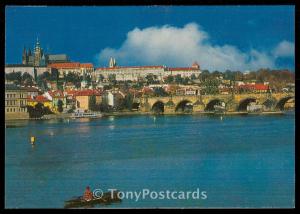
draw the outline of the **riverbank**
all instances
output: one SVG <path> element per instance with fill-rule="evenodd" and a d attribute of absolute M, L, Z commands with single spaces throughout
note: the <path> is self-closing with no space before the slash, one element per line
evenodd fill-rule
<path fill-rule="evenodd" d="M 251 113 L 247 112 L 226 112 L 222 113 L 208 112 L 202 112 L 182 113 L 171 113 L 155 114 L 151 112 L 130 111 L 124 111 L 120 112 L 104 112 L 102 113 L 103 117 L 116 116 L 128 116 L 149 115 L 166 115 L 170 116 L 183 115 L 222 115 L 226 116 L 243 115 L 258 115 L 256 116 L 263 115 L 282 115 L 286 113 L 283 111 L 279 111 L 259 112 L 255 112 Z M 7 119 L 4 121 L 10 121 L 31 120 L 41 120 L 62 119 L 69 119 L 73 118 L 71 113 L 62 113 L 60 114 L 55 114 L 45 115 L 41 118 L 33 118 L 13 119 Z"/>

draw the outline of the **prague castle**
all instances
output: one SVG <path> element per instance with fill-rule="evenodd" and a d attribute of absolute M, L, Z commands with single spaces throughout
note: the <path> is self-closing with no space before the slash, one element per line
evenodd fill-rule
<path fill-rule="evenodd" d="M 19 72 L 24 73 L 26 72 L 35 78 L 45 72 L 51 73 L 54 69 L 58 71 L 60 78 L 69 73 L 76 73 L 82 76 L 87 74 L 92 76 L 96 80 L 104 79 L 104 81 L 108 81 L 110 76 L 114 76 L 116 81 L 138 81 L 141 79 L 145 78 L 149 75 L 154 75 L 157 80 L 162 81 L 167 77 L 171 75 L 172 76 L 180 75 L 182 77 L 190 77 L 194 75 L 198 77 L 201 72 L 199 64 L 195 62 L 189 67 L 167 67 L 162 65 L 154 66 L 118 66 L 115 58 L 111 57 L 109 63 L 108 67 L 103 67 L 95 69 L 92 63 L 87 63 L 71 62 L 69 58 L 66 54 L 49 54 L 45 53 L 38 39 L 37 40 L 33 50 L 24 48 L 22 55 L 22 64 L 7 64 L 5 67 L 5 73 Z"/>
<path fill-rule="evenodd" d="M 65 54 L 58 54 L 54 55 L 52 54 L 48 54 L 44 53 L 43 49 L 41 48 L 40 43 L 37 38 L 37 40 L 33 53 L 30 49 L 26 50 L 26 49 L 24 46 L 22 57 L 22 65 L 35 66 L 47 66 L 48 64 L 55 63 L 59 63 L 68 62 L 70 61 L 67 55 Z"/>

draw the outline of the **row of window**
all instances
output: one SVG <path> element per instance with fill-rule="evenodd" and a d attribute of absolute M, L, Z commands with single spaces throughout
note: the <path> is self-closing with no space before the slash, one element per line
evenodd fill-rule
<path fill-rule="evenodd" d="M 15 98 L 16 96 L 16 94 L 6 94 L 6 98 Z"/>
<path fill-rule="evenodd" d="M 6 93 L 6 98 L 18 98 L 17 95 L 18 94 L 12 94 Z M 27 94 L 21 93 L 19 98 L 26 98 L 27 96 Z"/>
<path fill-rule="evenodd" d="M 26 108 L 6 108 L 6 112 L 27 112 Z"/>
<path fill-rule="evenodd" d="M 6 100 L 5 103 L 6 106 L 18 105 L 18 104 L 17 100 Z M 27 105 L 26 101 L 24 100 L 20 100 L 20 106 Z"/>

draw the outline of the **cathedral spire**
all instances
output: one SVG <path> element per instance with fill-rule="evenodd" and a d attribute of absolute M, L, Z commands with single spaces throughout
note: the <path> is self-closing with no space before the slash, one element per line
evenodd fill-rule
<path fill-rule="evenodd" d="M 28 60 L 27 52 L 25 46 L 23 47 L 22 60 L 22 64 L 26 65 L 28 61 L 27 58 Z"/>

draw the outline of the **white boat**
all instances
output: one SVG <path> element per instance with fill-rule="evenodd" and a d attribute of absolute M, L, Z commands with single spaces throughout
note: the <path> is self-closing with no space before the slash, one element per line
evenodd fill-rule
<path fill-rule="evenodd" d="M 214 112 L 217 113 L 224 113 L 226 111 L 225 104 L 223 101 L 220 106 L 220 104 L 216 105 L 214 105 Z"/>
<path fill-rule="evenodd" d="M 102 114 L 98 112 L 87 112 L 81 111 L 77 111 L 73 113 L 71 117 L 74 118 L 98 118 L 102 117 Z"/>

